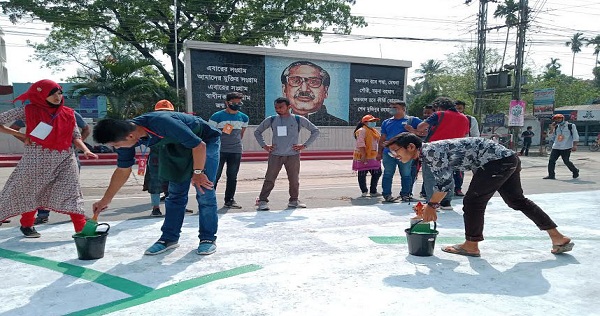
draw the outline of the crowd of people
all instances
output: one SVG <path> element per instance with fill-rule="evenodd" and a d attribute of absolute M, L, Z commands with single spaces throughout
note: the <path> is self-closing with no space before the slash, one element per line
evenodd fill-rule
<path fill-rule="evenodd" d="M 437 209 L 452 209 L 452 195 L 463 196 L 466 242 L 443 249 L 447 252 L 470 256 L 479 256 L 478 242 L 483 240 L 483 214 L 488 201 L 497 190 L 509 206 L 521 211 L 550 236 L 554 254 L 572 250 L 573 242 L 556 230 L 556 224 L 534 203 L 523 196 L 520 184 L 520 160 L 514 152 L 490 140 L 480 138 L 477 119 L 464 113 L 465 102 L 439 97 L 423 108 L 423 118 L 408 116 L 406 103 L 397 100 L 388 105 L 389 118 L 384 118 L 380 129 L 375 128 L 380 119 L 369 114 L 363 117 L 354 130 L 356 144 L 351 168 L 358 172 L 358 183 L 362 197 L 382 197 L 384 203 L 414 202 L 413 186 L 420 171 L 423 179 L 420 197 L 426 202 L 424 221 L 434 221 Z M 158 101 L 153 111 L 128 120 L 107 118 L 98 121 L 93 130 L 93 138 L 97 143 L 115 147 L 117 155 L 117 166 L 101 199 L 92 205 L 94 215 L 105 211 L 137 165 L 137 173 L 144 176 L 144 189 L 150 193 L 153 216 L 164 216 L 160 237 L 144 251 L 146 255 L 155 255 L 178 247 L 181 229 L 187 208 L 190 185 L 194 188 L 199 212 L 198 255 L 208 255 L 215 252 L 218 226 L 216 188 L 226 167 L 224 208 L 241 209 L 235 196 L 243 149 L 242 141 L 249 122 L 248 116 L 242 112 L 244 95 L 236 92 L 226 94 L 225 108 L 213 114 L 208 121 L 193 115 L 174 111 L 173 105 L 167 100 Z M 0 194 L 0 221 L 21 214 L 21 230 L 25 237 L 41 237 L 33 225 L 44 222 L 35 220 L 35 212 L 52 211 L 70 214 L 76 233 L 86 224 L 79 181 L 76 147 L 88 158 L 97 158 L 82 141 L 89 133 L 89 126 L 78 124 L 77 113 L 64 105 L 61 87 L 53 81 L 42 80 L 33 84 L 27 92 L 15 99 L 29 104 L 0 114 L 0 131 L 13 135 L 24 142 L 25 153 Z M 287 206 L 293 208 L 308 207 L 299 199 L 300 173 L 300 152 L 310 146 L 319 136 L 319 128 L 303 115 L 295 114 L 290 99 L 280 96 L 273 104 L 276 115 L 266 117 L 254 131 L 255 140 L 268 154 L 267 168 L 262 188 L 256 202 L 257 211 L 269 211 L 269 197 L 281 170 L 285 166 L 289 185 L 289 200 Z M 554 179 L 554 164 L 559 155 L 577 178 L 579 171 L 569 162 L 569 152 L 576 149 L 577 129 L 556 116 L 552 131 L 556 138 L 548 166 L 549 176 L 544 179 Z M 473 171 L 474 175 L 468 190 L 462 193 L 464 171 Z M 397 168 L 400 178 L 399 195 L 394 195 L 392 189 Z M 306 140 L 300 142 L 300 132 L 303 127 L 311 134 Z M 160 209 L 160 193 L 165 193 L 165 214 Z M 270 142 L 264 139 L 263 134 L 269 128 L 273 134 Z M 382 181 L 380 193 L 378 186 L 380 177 Z M 18 131 L 24 125 L 25 133 Z M 19 120 L 25 124 L 14 125 Z"/>

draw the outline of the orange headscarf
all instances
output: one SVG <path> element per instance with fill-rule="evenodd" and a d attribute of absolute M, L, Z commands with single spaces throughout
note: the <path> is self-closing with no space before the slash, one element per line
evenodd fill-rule
<path fill-rule="evenodd" d="M 51 80 L 44 79 L 34 83 L 30 87 L 27 91 L 16 98 L 13 103 L 18 100 L 24 103 L 27 99 L 31 103 L 25 106 L 26 126 L 26 134 L 32 141 L 45 148 L 57 150 L 68 150 L 72 143 L 73 137 L 73 133 L 76 123 L 74 112 L 71 108 L 64 106 L 64 98 L 58 107 L 51 107 L 48 103 L 46 99 L 52 92 L 63 88 L 55 82 Z M 44 122 L 52 126 L 52 130 L 48 136 L 43 140 L 30 135 L 30 134 L 40 122 Z"/>

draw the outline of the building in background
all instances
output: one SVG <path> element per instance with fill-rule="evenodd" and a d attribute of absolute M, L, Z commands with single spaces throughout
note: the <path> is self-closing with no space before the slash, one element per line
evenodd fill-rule
<path fill-rule="evenodd" d="M 8 84 L 8 71 L 6 67 L 7 60 L 6 47 L 6 43 L 4 38 L 4 34 L 1 28 L 0 29 L 0 86 L 7 86 Z"/>

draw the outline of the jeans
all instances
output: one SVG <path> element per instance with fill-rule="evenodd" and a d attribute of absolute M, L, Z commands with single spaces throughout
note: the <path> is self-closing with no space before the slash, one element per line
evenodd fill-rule
<path fill-rule="evenodd" d="M 554 177 L 555 175 L 555 168 L 556 162 L 560 156 L 564 163 L 573 174 L 579 171 L 570 160 L 571 149 L 560 150 L 558 149 L 552 149 L 549 159 L 548 168 L 548 175 Z"/>
<path fill-rule="evenodd" d="M 520 177 L 521 163 L 518 156 L 515 155 L 501 159 L 489 162 L 475 172 L 470 184 L 469 188 L 463 200 L 463 217 L 465 229 L 465 240 L 478 242 L 483 240 L 484 215 L 487 204 L 496 191 L 498 192 L 506 204 L 513 209 L 520 211 L 536 224 L 540 230 L 545 230 L 552 229 L 557 227 L 550 217 L 535 203 L 524 196 Z"/>
<path fill-rule="evenodd" d="M 383 154 L 383 166 L 384 168 L 382 180 L 382 195 L 387 196 L 392 194 L 392 181 L 397 167 L 399 171 L 401 180 L 401 187 L 400 196 L 410 196 L 412 193 L 412 189 L 414 180 L 413 176 L 416 175 L 416 163 L 412 160 L 406 163 L 402 163 L 401 161 L 386 154 Z"/>
<path fill-rule="evenodd" d="M 523 147 L 521 149 L 520 153 L 523 154 L 524 152 L 525 156 L 528 156 L 529 151 L 532 141 L 530 138 L 529 139 L 525 139 L 523 142 Z"/>
<path fill-rule="evenodd" d="M 214 187 L 216 191 L 218 181 L 221 177 L 223 169 L 225 164 L 227 164 L 226 177 L 227 177 L 225 194 L 224 201 L 227 202 L 233 201 L 236 189 L 237 183 L 237 177 L 239 170 L 241 161 L 242 153 L 230 153 L 220 152 L 220 159 L 216 177 L 215 185 Z"/>
<path fill-rule="evenodd" d="M 289 202 L 297 201 L 299 196 L 299 183 L 300 161 L 300 155 L 280 156 L 270 154 L 268 160 L 268 164 L 264 182 L 258 200 L 268 202 L 268 197 L 274 187 L 275 182 L 282 167 L 285 166 L 289 184 L 289 196 L 290 194 Z"/>
<path fill-rule="evenodd" d="M 161 228 L 162 234 L 160 239 L 169 242 L 178 242 L 187 204 L 191 180 L 191 174 L 190 178 L 182 182 L 169 182 L 168 190 L 169 194 L 165 201 L 165 217 L 164 222 Z M 215 190 L 207 189 L 203 188 L 203 194 L 195 187 L 199 213 L 199 240 L 206 240 L 215 241 L 218 227 L 217 204 Z M 204 166 L 206 175 L 210 181 L 215 182 L 219 160 L 220 140 L 219 136 L 204 141 L 206 144 L 206 161 Z"/>
<path fill-rule="evenodd" d="M 454 187 L 454 192 L 461 191 L 464 180 L 464 172 L 460 171 L 454 171 L 453 176 L 454 183 L 455 189 Z"/>
<path fill-rule="evenodd" d="M 435 178 L 430 168 L 427 164 L 422 164 L 423 183 L 425 190 L 426 195 L 426 199 L 428 202 L 433 193 L 433 189 L 436 183 Z M 452 182 L 450 187 L 442 201 L 444 205 L 451 202 L 453 196 L 454 188 L 454 183 Z"/>
<path fill-rule="evenodd" d="M 358 183 L 362 193 L 366 193 L 368 192 L 373 193 L 377 193 L 377 187 L 380 176 L 381 177 L 382 173 L 381 169 L 378 169 L 374 170 L 370 170 L 358 171 Z M 371 187 L 367 188 L 367 182 L 366 178 L 368 173 L 371 173 L 371 177 L 370 186 Z"/>

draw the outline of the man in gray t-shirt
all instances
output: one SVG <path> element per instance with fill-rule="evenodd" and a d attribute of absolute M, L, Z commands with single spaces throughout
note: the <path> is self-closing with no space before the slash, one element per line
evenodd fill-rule
<path fill-rule="evenodd" d="M 263 185 L 259 195 L 258 210 L 269 210 L 268 199 L 282 166 L 285 166 L 288 177 L 290 198 L 289 199 L 288 207 L 303 208 L 307 206 L 298 200 L 299 188 L 300 151 L 306 148 L 314 142 L 320 133 L 318 128 L 306 118 L 298 115 L 292 115 L 290 101 L 286 98 L 281 97 L 275 100 L 275 110 L 278 115 L 269 117 L 262 121 L 260 125 L 255 130 L 254 134 L 260 146 L 264 149 L 269 152 L 268 165 Z M 302 144 L 298 144 L 300 129 L 303 127 L 310 131 L 310 137 Z M 271 128 L 273 133 L 271 145 L 267 145 L 262 134 L 267 128 Z"/>
<path fill-rule="evenodd" d="M 214 185 L 215 189 L 220 178 L 225 164 L 227 164 L 226 178 L 227 176 L 225 195 L 224 199 L 225 201 L 224 207 L 228 208 L 240 209 L 242 208 L 234 199 L 237 183 L 237 177 L 240 167 L 243 148 L 242 145 L 242 139 L 249 122 L 249 117 L 240 111 L 242 104 L 243 95 L 238 92 L 227 93 L 225 102 L 226 108 L 213 114 L 208 122 L 208 124 L 222 131 L 221 137 L 220 160 Z"/>

